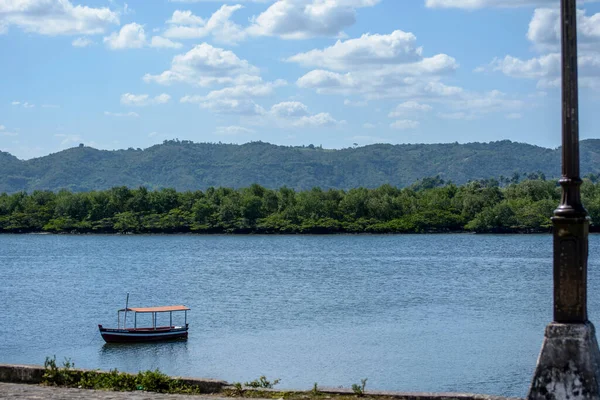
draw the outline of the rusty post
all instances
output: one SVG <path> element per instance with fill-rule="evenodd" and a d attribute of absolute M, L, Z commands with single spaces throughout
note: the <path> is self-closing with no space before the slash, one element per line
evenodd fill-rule
<path fill-rule="evenodd" d="M 559 182 L 562 188 L 561 203 L 555 211 L 553 220 L 554 232 L 554 322 L 582 323 L 587 321 L 587 271 L 589 218 L 581 202 L 580 193 L 581 180 L 580 175 L 578 115 L 578 92 L 576 6 L 576 0 L 562 0 L 561 5 L 562 61 L 562 176 Z"/>
<path fill-rule="evenodd" d="M 559 182 L 562 189 L 561 201 L 552 218 L 553 230 L 554 321 L 547 326 L 544 341 L 528 396 L 528 400 L 558 400 L 563 399 L 600 400 L 600 353 L 593 324 L 588 321 L 587 310 L 587 274 L 589 217 L 581 202 L 580 191 L 581 180 L 580 175 L 578 116 L 578 97 L 576 0 L 561 0 L 562 66 L 562 176 Z"/>

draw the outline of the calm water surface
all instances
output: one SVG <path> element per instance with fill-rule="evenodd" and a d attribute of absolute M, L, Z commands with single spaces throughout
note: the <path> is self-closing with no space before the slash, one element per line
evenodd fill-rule
<path fill-rule="evenodd" d="M 552 318 L 551 235 L 490 236 L 478 235 L 318 236 L 126 236 L 0 235 L 0 306 L 0 363 L 43 363 L 45 356 L 70 357 L 78 367 L 132 371 L 158 368 L 169 374 L 246 381 L 262 376 L 281 379 L 280 387 L 310 389 L 313 384 L 348 387 L 368 377 L 367 389 L 415 391 L 462 391 L 517 396 L 525 396 L 542 341 L 544 328 Z M 191 333 L 187 342 L 138 345 L 106 345 L 100 337 L 96 325 L 116 326 L 116 309 L 124 307 L 125 294 L 130 291 L 130 306 L 185 304 L 192 308 L 188 315 Z M 590 237 L 589 305 L 591 321 L 596 323 L 600 306 L 600 236 Z"/>

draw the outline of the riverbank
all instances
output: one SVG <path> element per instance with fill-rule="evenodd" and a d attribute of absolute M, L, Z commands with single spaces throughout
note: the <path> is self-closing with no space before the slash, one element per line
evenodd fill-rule
<path fill-rule="evenodd" d="M 95 390 L 78 387 L 53 386 L 47 379 L 48 369 L 38 365 L 22 365 L 0 364 L 0 399 L 16 398 L 55 399 L 77 399 L 81 398 L 94 399 L 184 399 L 194 394 L 194 399 L 222 400 L 240 397 L 259 399 L 316 400 L 324 399 L 347 400 L 359 398 L 366 400 L 374 399 L 380 400 L 520 400 L 520 399 L 497 396 L 463 393 L 416 393 L 365 391 L 357 392 L 357 388 L 349 389 L 314 388 L 309 391 L 286 391 L 264 388 L 254 388 L 212 379 L 169 377 L 173 381 L 184 382 L 191 387 L 198 388 L 197 392 L 188 394 L 162 393 L 150 393 L 142 388 L 132 391 Z M 108 375 L 113 373 L 104 371 L 76 369 L 69 369 L 70 375 L 84 376 L 90 374 Z M 121 373 L 130 376 L 134 375 Z"/>
<path fill-rule="evenodd" d="M 49 191 L 36 191 L 29 193 L 0 194 L 0 232 L 13 233 L 42 232 L 67 233 L 186 233 L 276 234 L 387 233 L 444 233 L 457 232 L 500 233 L 549 232 L 552 225 L 550 219 L 560 200 L 561 194 L 557 183 L 543 180 L 529 180 L 502 185 L 492 180 L 472 182 L 459 186 L 439 180 L 418 183 L 402 189 L 386 185 L 373 189 L 357 188 L 346 191 L 313 189 L 299 192 L 285 187 L 275 190 L 255 185 L 245 188 L 210 188 L 205 191 L 180 192 L 170 189 L 151 191 L 143 187 L 136 189 L 118 187 L 106 190 L 80 193 L 63 190 L 57 193 Z M 582 185 L 582 201 L 588 206 L 593 228 L 600 225 L 600 184 L 586 180 Z"/>

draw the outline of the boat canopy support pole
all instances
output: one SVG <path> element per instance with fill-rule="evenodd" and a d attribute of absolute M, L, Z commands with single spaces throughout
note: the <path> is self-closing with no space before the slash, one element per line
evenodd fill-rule
<path fill-rule="evenodd" d="M 138 313 L 134 312 L 134 328 L 137 328 L 137 314 Z"/>
<path fill-rule="evenodd" d="M 172 311 L 170 311 L 170 327 L 172 327 L 173 326 L 172 321 Z"/>
<path fill-rule="evenodd" d="M 185 319 L 185 326 L 187 326 L 187 310 L 184 311 Z"/>
<path fill-rule="evenodd" d="M 124 313 L 124 320 L 123 329 L 126 329 L 126 322 L 128 306 L 129 292 L 127 294 L 126 301 L 126 305 Z"/>

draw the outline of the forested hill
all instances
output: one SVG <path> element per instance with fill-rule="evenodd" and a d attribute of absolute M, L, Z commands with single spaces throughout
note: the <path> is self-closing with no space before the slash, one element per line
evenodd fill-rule
<path fill-rule="evenodd" d="M 380 144 L 337 150 L 322 149 L 311 145 L 307 147 L 285 147 L 256 141 L 242 145 L 199 143 L 173 140 L 145 149 L 135 149 L 108 151 L 81 146 L 31 160 L 20 160 L 6 152 L 0 152 L 0 192 L 32 191 L 37 189 L 54 190 L 64 188 L 74 191 L 100 190 L 118 186 L 136 187 L 143 186 L 153 189 L 169 187 L 179 190 L 202 190 L 211 186 L 244 187 L 257 183 L 268 188 L 278 188 L 284 186 L 295 189 L 308 189 L 313 187 L 345 189 L 359 187 L 374 188 L 386 183 L 400 187 L 407 186 L 422 178 L 437 176 L 461 184 L 471 180 L 505 177 L 511 177 L 515 173 L 543 172 L 548 178 L 558 177 L 560 169 L 560 149 L 550 149 L 508 141 L 461 144 L 414 144 L 398 145 Z M 600 172 L 600 140 L 586 140 L 581 142 L 582 175 Z"/>

